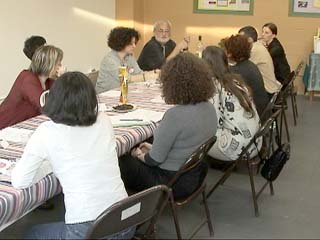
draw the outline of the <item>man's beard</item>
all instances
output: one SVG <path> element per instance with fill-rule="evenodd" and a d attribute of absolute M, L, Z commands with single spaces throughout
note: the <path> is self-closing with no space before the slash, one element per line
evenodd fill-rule
<path fill-rule="evenodd" d="M 166 39 L 162 38 L 159 38 L 155 36 L 155 39 L 162 44 L 168 43 L 167 42 L 171 39 L 169 37 L 165 38 Z"/>

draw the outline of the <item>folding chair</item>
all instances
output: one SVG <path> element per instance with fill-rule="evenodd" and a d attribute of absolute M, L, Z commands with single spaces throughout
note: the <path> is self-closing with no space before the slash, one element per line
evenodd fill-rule
<path fill-rule="evenodd" d="M 270 138 L 274 135 L 269 132 L 273 131 L 273 124 L 281 112 L 281 110 L 277 110 L 259 129 L 252 139 L 243 150 L 239 156 L 238 160 L 233 161 L 231 165 L 226 169 L 220 179 L 214 185 L 207 194 L 206 198 L 209 198 L 214 191 L 228 179 L 233 171 L 243 159 L 247 162 L 246 163 L 249 175 L 252 194 L 253 203 L 254 207 L 255 215 L 257 218 L 259 216 L 259 212 L 257 200 L 260 195 L 269 184 L 271 196 L 274 192 L 274 191 L 272 182 L 266 181 L 257 193 L 254 181 L 254 158 L 250 158 L 250 150 L 253 145 L 257 145 L 257 141 L 260 137 L 264 137 L 269 136 Z M 268 154 L 270 154 L 270 144 L 268 149 Z M 260 153 L 256 156 L 260 158 Z M 271 145 L 273 143 L 270 141 Z"/>
<path fill-rule="evenodd" d="M 294 85 L 294 82 L 296 78 L 299 74 L 304 65 L 304 61 L 301 61 L 298 65 L 296 69 L 295 70 L 295 74 L 294 79 L 292 85 L 292 89 L 291 87 L 290 93 L 292 108 L 294 120 L 294 124 L 296 127 L 297 122 L 296 119 L 298 116 L 298 111 L 296 98 L 297 94 L 297 91 Z"/>
<path fill-rule="evenodd" d="M 200 185 L 190 196 L 180 199 L 175 199 L 172 190 L 169 198 L 170 206 L 172 211 L 178 239 L 182 239 L 181 234 L 179 222 L 176 209 L 188 204 L 196 198 L 201 194 L 202 194 L 204 208 L 205 208 L 206 219 L 204 220 L 194 229 L 189 238 L 191 238 L 200 230 L 203 225 L 207 223 L 211 237 L 214 233 L 211 219 L 209 210 L 206 199 L 206 184 L 204 180 Z M 214 136 L 202 144 L 194 151 L 186 162 L 179 170 L 170 181 L 167 185 L 172 188 L 178 180 L 180 176 L 190 171 L 200 165 L 209 150 L 216 141 L 216 137 Z"/>
<path fill-rule="evenodd" d="M 261 114 L 260 118 L 261 124 L 264 124 L 267 119 L 271 116 L 275 106 L 276 101 L 278 97 L 279 92 L 275 92 L 270 100 L 268 104 L 265 108 Z"/>
<path fill-rule="evenodd" d="M 164 185 L 158 185 L 145 190 L 130 196 L 116 203 L 111 206 L 98 216 L 93 225 L 87 232 L 86 239 L 99 239 L 104 238 L 125 230 L 130 227 L 139 226 L 145 222 L 150 221 L 146 231 L 142 237 L 148 239 L 154 228 L 156 222 L 163 209 L 167 204 L 170 192 L 169 188 Z"/>
<path fill-rule="evenodd" d="M 287 107 L 287 104 L 286 104 L 288 96 L 290 95 L 291 90 L 295 76 L 295 72 L 293 71 L 292 71 L 289 76 L 288 79 L 287 84 L 284 84 L 280 92 L 276 101 L 275 108 L 277 109 L 281 109 L 280 120 L 280 139 L 282 139 L 282 135 L 283 123 L 284 123 L 286 131 L 287 139 L 289 143 L 290 141 L 290 136 L 288 126 L 287 119 L 285 111 Z"/>
<path fill-rule="evenodd" d="M 95 86 L 98 78 L 99 72 L 99 70 L 97 70 L 93 69 L 92 71 L 86 74 L 89 78 L 91 81 L 93 85 L 94 86 Z"/>

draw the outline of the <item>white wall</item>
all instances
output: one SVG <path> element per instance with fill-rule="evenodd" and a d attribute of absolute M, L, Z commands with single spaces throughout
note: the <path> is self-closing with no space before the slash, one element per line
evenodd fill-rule
<path fill-rule="evenodd" d="M 48 43 L 61 48 L 64 52 L 63 64 L 70 70 L 76 70 L 84 72 L 89 72 L 93 68 L 98 69 L 101 61 L 107 50 L 107 35 L 111 28 L 115 27 L 115 0 L 0 0 L 0 47 L 1 51 L 0 66 L 0 100 L 6 97 L 11 87 L 17 76 L 22 69 L 28 68 L 30 62 L 25 56 L 22 51 L 24 42 L 26 38 L 32 35 L 40 35 L 45 37 Z"/>

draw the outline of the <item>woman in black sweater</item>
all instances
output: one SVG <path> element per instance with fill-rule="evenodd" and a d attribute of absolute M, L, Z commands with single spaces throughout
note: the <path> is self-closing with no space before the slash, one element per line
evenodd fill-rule
<path fill-rule="evenodd" d="M 267 23 L 263 25 L 262 32 L 262 39 L 266 45 L 269 52 L 273 60 L 274 67 L 276 79 L 284 85 L 286 85 L 290 71 L 290 67 L 288 63 L 284 49 L 279 40 L 276 38 L 277 34 L 277 26 L 273 23 Z"/>

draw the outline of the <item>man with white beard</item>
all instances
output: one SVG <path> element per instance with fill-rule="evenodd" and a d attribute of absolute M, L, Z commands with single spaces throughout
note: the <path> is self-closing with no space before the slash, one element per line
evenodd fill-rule
<path fill-rule="evenodd" d="M 177 44 L 170 38 L 171 34 L 171 23 L 167 20 L 158 20 L 154 25 L 153 31 L 154 35 L 145 45 L 139 57 L 138 62 L 139 65 L 142 70 L 147 71 L 153 70 L 160 69 L 163 64 L 168 60 L 175 56 L 181 51 L 188 48 L 189 38 L 184 38 L 181 42 Z"/>

